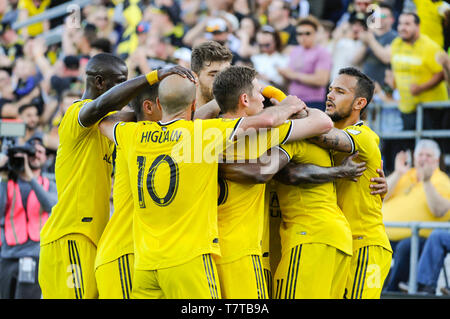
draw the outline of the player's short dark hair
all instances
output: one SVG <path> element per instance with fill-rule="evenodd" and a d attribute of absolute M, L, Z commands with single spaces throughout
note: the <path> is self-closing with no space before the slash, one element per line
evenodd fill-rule
<path fill-rule="evenodd" d="M 244 93 L 251 94 L 253 89 L 252 81 L 254 80 L 257 74 L 255 69 L 245 66 L 231 66 L 216 75 L 213 84 L 213 94 L 222 112 L 222 113 L 233 112 L 237 110 L 238 106 L 239 96 Z"/>
<path fill-rule="evenodd" d="M 361 97 L 366 98 L 367 102 L 366 106 L 370 103 L 373 97 L 375 86 L 374 81 L 372 80 L 366 75 L 364 73 L 353 67 L 347 67 L 339 70 L 339 75 L 343 74 L 351 76 L 357 78 L 357 83 L 355 93 L 355 98 Z M 361 112 L 361 114 L 367 108 L 365 106 Z"/>
<path fill-rule="evenodd" d="M 231 62 L 233 55 L 231 51 L 226 47 L 215 41 L 206 41 L 194 47 L 191 54 L 191 68 L 195 73 L 199 74 L 205 65 L 218 61 Z"/>
<path fill-rule="evenodd" d="M 109 53 L 100 53 L 90 58 L 86 66 L 86 74 L 91 75 L 97 74 L 100 75 L 107 75 L 108 72 L 112 71 L 116 67 L 120 65 L 126 66 L 126 63 L 119 57 L 113 54 Z"/>
<path fill-rule="evenodd" d="M 135 114 L 138 119 L 142 116 L 142 105 L 145 100 L 148 100 L 154 103 L 156 103 L 156 99 L 158 96 L 158 83 L 156 83 L 147 88 L 130 101 L 130 106 L 134 111 Z"/>

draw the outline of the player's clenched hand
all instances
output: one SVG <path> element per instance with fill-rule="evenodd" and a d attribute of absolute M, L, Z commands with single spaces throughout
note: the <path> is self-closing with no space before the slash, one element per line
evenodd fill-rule
<path fill-rule="evenodd" d="M 195 83 L 196 83 L 196 80 L 194 75 L 191 70 L 190 70 L 179 65 L 175 66 L 158 70 L 158 78 L 160 81 L 167 77 L 167 76 L 176 74 L 183 77 L 188 79 Z"/>
<path fill-rule="evenodd" d="M 349 179 L 352 181 L 356 182 L 366 169 L 365 162 L 355 162 L 354 160 L 358 155 L 360 153 L 356 152 L 355 153 L 351 155 L 344 159 L 339 167 L 341 172 L 341 177 L 344 178 Z"/>
<path fill-rule="evenodd" d="M 306 104 L 300 99 L 297 96 L 289 95 L 282 101 L 277 104 L 277 107 L 285 107 L 292 108 L 293 112 L 293 114 L 299 113 L 304 110 L 306 109 Z"/>

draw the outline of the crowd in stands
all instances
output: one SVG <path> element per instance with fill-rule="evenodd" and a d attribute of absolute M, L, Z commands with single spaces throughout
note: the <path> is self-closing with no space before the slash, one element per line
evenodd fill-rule
<path fill-rule="evenodd" d="M 388 132 L 415 129 L 417 103 L 448 100 L 450 65 L 450 2 L 438 0 L 191 0 L 92 0 L 86 5 L 55 18 L 42 21 L 17 29 L 15 25 L 66 2 L 65 0 L 0 0 L 0 119 L 22 119 L 26 125 L 26 132 L 19 144 L 38 139 L 47 151 L 41 171 L 51 175 L 54 171 L 54 162 L 59 141 L 58 126 L 67 108 L 83 95 L 85 67 L 90 57 L 102 52 L 114 53 L 125 61 L 129 70 L 128 79 L 152 70 L 178 64 L 190 68 L 191 48 L 207 40 L 214 40 L 228 47 L 233 54 L 232 64 L 252 66 L 257 70 L 259 81 L 265 85 L 272 85 L 303 100 L 308 106 L 324 110 L 328 85 L 341 68 L 351 66 L 359 68 L 376 82 L 375 103 L 396 103 L 398 108 L 383 110 L 382 130 Z M 402 168 L 396 153 L 414 149 L 414 141 L 406 142 L 402 141 L 381 141 L 386 174 L 399 172 Z M 450 108 L 427 111 L 424 120 L 424 129 L 450 129 Z M 398 277 L 391 277 L 389 284 L 395 286 L 392 290 L 398 290 L 398 284 L 409 277 L 397 262 Z M 439 144 L 441 155 L 441 170 L 446 171 L 442 158 L 450 152 L 450 140 L 440 139 Z M 48 32 L 61 27 L 60 41 L 48 42 Z M 433 220 L 448 221 L 450 217 L 449 211 L 445 211 Z M 393 236 L 389 239 L 400 242 L 409 235 Z M 436 179 L 446 180 L 442 184 L 448 186 L 448 177 L 444 173 Z M 424 279 L 421 284 L 435 287 L 435 278 L 432 285 Z M 389 204 L 386 204 L 386 214 L 391 215 Z M 415 15 L 401 15 L 402 12 L 415 12 Z M 414 175 L 404 168 L 402 174 Z M 409 264 L 409 256 L 402 258 Z M 449 199 L 448 188 L 444 197 Z M 426 244 L 423 236 L 421 248 Z"/>

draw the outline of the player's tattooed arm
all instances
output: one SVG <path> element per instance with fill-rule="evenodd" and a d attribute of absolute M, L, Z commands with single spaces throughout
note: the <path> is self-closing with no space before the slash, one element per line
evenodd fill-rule
<path fill-rule="evenodd" d="M 358 156 L 357 152 L 344 159 L 341 165 L 332 167 L 324 167 L 311 164 L 304 164 L 292 162 L 288 164 L 278 173 L 274 177 L 274 179 L 289 185 L 296 185 L 306 183 L 320 184 L 330 182 L 341 178 L 348 179 L 355 182 L 363 173 L 366 169 L 364 162 L 359 163 L 352 160 Z"/>
<path fill-rule="evenodd" d="M 354 143 L 352 138 L 344 131 L 336 128 L 332 128 L 328 133 L 313 137 L 308 140 L 322 147 L 327 149 L 331 149 L 342 152 L 350 153 L 354 153 Z"/>
<path fill-rule="evenodd" d="M 219 164 L 219 176 L 228 180 L 244 184 L 258 184 L 265 183 L 272 179 L 275 174 L 285 166 L 289 162 L 289 158 L 285 153 L 278 151 L 278 148 L 271 148 L 264 155 L 257 159 L 257 163 L 223 163 Z"/>

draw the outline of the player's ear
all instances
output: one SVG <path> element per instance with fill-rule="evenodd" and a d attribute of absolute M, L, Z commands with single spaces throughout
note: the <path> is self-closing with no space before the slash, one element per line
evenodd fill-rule
<path fill-rule="evenodd" d="M 95 85 L 97 89 L 97 90 L 102 92 L 105 91 L 105 81 L 103 77 L 99 75 L 96 75 L 94 81 Z"/>
<path fill-rule="evenodd" d="M 154 108 L 158 106 L 157 105 L 148 100 L 144 100 L 142 107 L 143 107 L 143 112 L 150 115 L 154 113 Z"/>
<path fill-rule="evenodd" d="M 156 100 L 156 105 L 159 111 L 162 113 L 162 107 L 160 103 L 159 97 L 157 97 Z"/>
<path fill-rule="evenodd" d="M 243 105 L 244 107 L 248 107 L 249 105 L 249 98 L 248 94 L 244 93 L 242 93 L 239 97 L 239 104 Z"/>
<path fill-rule="evenodd" d="M 354 104 L 354 109 L 359 110 L 357 111 L 361 111 L 367 104 L 367 99 L 363 97 L 358 97 L 360 98 L 357 98 Z"/>

